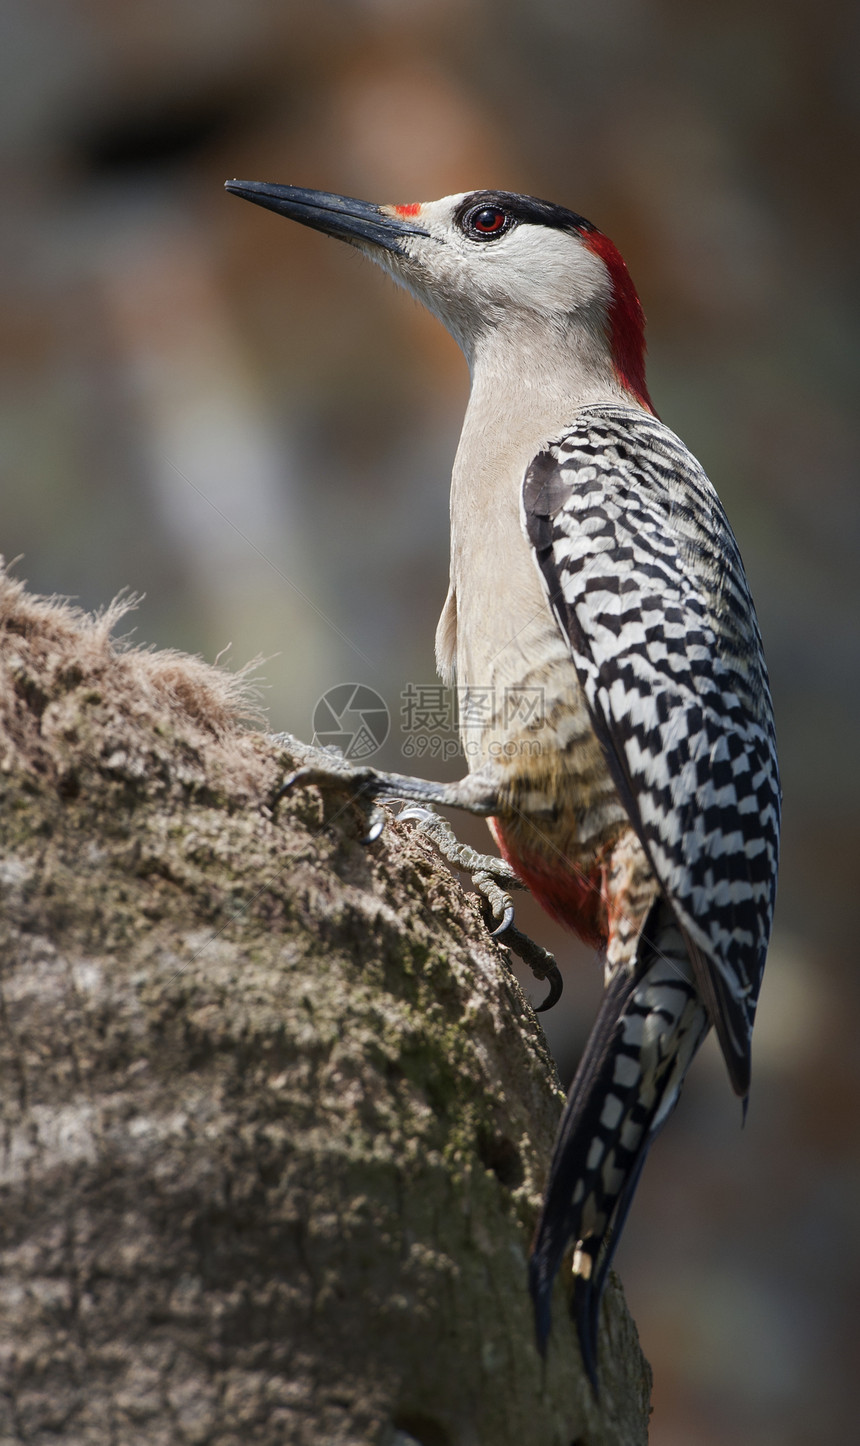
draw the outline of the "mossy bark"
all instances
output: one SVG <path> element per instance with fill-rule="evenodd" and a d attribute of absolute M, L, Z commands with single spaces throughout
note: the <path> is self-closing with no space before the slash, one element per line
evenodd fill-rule
<path fill-rule="evenodd" d="M 486 935 L 477 910 L 420 837 L 393 822 L 374 845 L 361 843 L 362 819 L 340 796 L 306 789 L 277 802 L 278 784 L 300 757 L 282 741 L 240 728 L 214 674 L 192 660 L 115 651 L 103 626 L 52 605 L 30 606 L 0 608 L 0 903 L 0 1041 L 3 1086 L 0 1443 L 160 1446 L 164 1443 L 480 1446 L 632 1446 L 647 1439 L 649 1375 L 617 1283 L 608 1290 L 602 1330 L 600 1403 L 584 1380 L 560 1285 L 547 1363 L 536 1355 L 525 1279 L 527 1253 L 562 1098 L 541 1030 L 501 951 Z"/>

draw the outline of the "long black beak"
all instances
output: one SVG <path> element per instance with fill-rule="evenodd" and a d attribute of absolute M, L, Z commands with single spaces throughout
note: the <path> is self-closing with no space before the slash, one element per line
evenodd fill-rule
<path fill-rule="evenodd" d="M 334 194 L 283 185 L 229 179 L 225 184 L 226 190 L 254 203 L 334 237 L 353 242 L 365 240 L 392 251 L 402 251 L 402 241 L 409 236 L 430 234 L 412 220 L 401 219 L 384 211 L 376 204 Z"/>

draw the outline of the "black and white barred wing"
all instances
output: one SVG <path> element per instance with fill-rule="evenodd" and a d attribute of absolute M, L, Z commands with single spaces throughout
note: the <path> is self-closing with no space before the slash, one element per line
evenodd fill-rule
<path fill-rule="evenodd" d="M 771 702 L 759 631 L 737 545 L 718 498 L 704 472 L 683 444 L 655 418 L 634 408 L 606 406 L 582 409 L 574 426 L 530 464 L 523 487 L 524 522 L 557 620 L 570 643 L 574 663 L 619 792 L 682 929 L 737 1092 L 748 1089 L 750 1036 L 771 927 L 777 868 L 780 797 Z"/>

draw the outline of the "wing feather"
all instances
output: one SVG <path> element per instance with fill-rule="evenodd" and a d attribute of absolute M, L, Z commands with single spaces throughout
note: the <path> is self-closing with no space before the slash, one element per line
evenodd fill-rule
<path fill-rule="evenodd" d="M 523 482 L 523 520 L 554 613 L 567 639 L 592 719 L 617 787 L 687 941 L 696 974 L 737 1091 L 745 1095 L 749 1080 L 749 1041 L 771 927 L 778 857 L 780 796 L 772 707 L 758 624 L 735 538 L 712 485 L 690 452 L 659 420 L 633 407 L 606 406 L 583 408 L 572 427 L 534 459 Z"/>

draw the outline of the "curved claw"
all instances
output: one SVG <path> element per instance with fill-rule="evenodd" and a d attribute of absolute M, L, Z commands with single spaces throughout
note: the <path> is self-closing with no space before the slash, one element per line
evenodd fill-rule
<path fill-rule="evenodd" d="M 300 779 L 302 774 L 305 770 L 301 768 L 291 773 L 282 783 L 278 789 L 275 798 L 279 800 L 292 790 L 292 789 Z"/>
<path fill-rule="evenodd" d="M 515 911 L 513 902 L 509 896 L 504 896 L 506 900 L 502 920 L 496 927 L 490 930 L 491 937 L 498 938 L 510 929 L 513 923 Z"/>
<path fill-rule="evenodd" d="M 418 805 L 413 805 L 402 808 L 396 816 L 398 822 L 405 821 L 415 821 L 419 823 L 436 823 L 440 822 L 439 816 L 431 808 Z"/>
<path fill-rule="evenodd" d="M 493 937 L 498 937 L 512 928 L 514 913 L 513 901 L 494 875 L 486 866 L 488 859 L 477 856 L 478 867 L 474 867 L 474 860 L 470 860 L 473 886 L 483 898 L 482 908 L 486 926 Z M 489 917 L 484 909 L 484 903 L 488 907 Z"/>
<path fill-rule="evenodd" d="M 549 991 L 543 1002 L 534 1008 L 536 1013 L 546 1012 L 557 1004 L 563 992 L 563 979 L 557 963 L 552 954 L 510 924 L 507 931 L 507 936 L 500 941 L 527 964 L 538 981 L 547 980 L 549 984 Z M 482 911 L 488 930 L 490 922 L 488 916 L 491 910 L 490 902 L 485 898 L 482 903 Z M 503 926 L 492 931 L 493 938 L 502 933 Z"/>
<path fill-rule="evenodd" d="M 361 840 L 362 844 L 368 845 L 376 841 L 382 833 L 385 826 L 386 819 L 382 810 L 378 807 L 374 807 L 371 814 L 367 832 Z"/>
<path fill-rule="evenodd" d="M 278 797 L 282 796 L 298 784 L 315 785 L 322 787 L 337 788 L 346 791 L 354 790 L 359 793 L 371 793 L 371 797 L 378 789 L 378 776 L 372 768 L 351 768 L 318 766 L 312 764 L 302 766 L 289 775 L 280 786 Z"/>
<path fill-rule="evenodd" d="M 549 983 L 549 991 L 547 996 L 541 1004 L 534 1007 L 534 1012 L 539 1013 L 548 1011 L 558 1003 L 563 991 L 563 980 L 558 966 L 554 965 L 547 972 L 545 976 Z"/>

